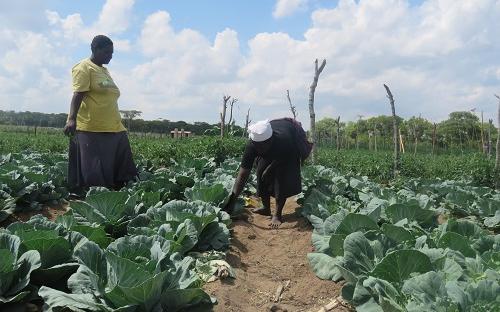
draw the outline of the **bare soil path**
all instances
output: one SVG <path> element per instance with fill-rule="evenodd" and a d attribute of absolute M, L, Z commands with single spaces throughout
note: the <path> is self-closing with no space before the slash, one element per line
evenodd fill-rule
<path fill-rule="evenodd" d="M 243 219 L 234 221 L 232 227 L 232 242 L 227 259 L 228 263 L 235 269 L 236 279 L 227 279 L 207 284 L 204 288 L 211 295 L 216 297 L 218 302 L 213 311 L 229 312 L 234 311 L 242 312 L 265 311 L 312 311 L 316 312 L 322 307 L 338 297 L 341 285 L 330 281 L 319 280 L 310 269 L 306 255 L 313 250 L 311 244 L 311 235 L 312 229 L 307 220 L 299 216 L 296 212 L 297 206 L 296 202 L 289 199 L 284 209 L 284 222 L 278 230 L 269 229 L 270 218 L 248 212 Z M 280 302 L 274 303 L 274 297 L 280 284 L 288 285 L 283 292 Z M 350 311 L 346 308 L 341 306 L 329 311 Z"/>
<path fill-rule="evenodd" d="M 57 217 L 66 213 L 68 208 L 68 202 L 56 204 L 50 206 L 48 205 L 43 206 L 40 210 L 35 211 L 31 210 L 25 211 L 20 211 L 16 212 L 8 217 L 7 219 L 0 223 L 0 227 L 4 227 L 5 228 L 12 223 L 22 221 L 20 222 L 25 222 L 29 220 L 33 216 L 39 214 L 43 215 L 51 221 L 56 221 Z"/>

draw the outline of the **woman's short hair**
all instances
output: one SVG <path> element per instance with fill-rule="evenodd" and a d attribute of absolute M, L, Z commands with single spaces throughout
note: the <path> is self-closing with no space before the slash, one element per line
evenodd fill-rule
<path fill-rule="evenodd" d="M 104 35 L 98 35 L 94 37 L 91 43 L 91 50 L 94 51 L 108 46 L 113 44 L 112 40 L 108 37 Z"/>

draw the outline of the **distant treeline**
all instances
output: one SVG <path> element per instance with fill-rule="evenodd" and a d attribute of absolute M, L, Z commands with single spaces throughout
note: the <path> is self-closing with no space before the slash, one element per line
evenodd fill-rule
<path fill-rule="evenodd" d="M 493 122 L 486 120 L 482 122 L 477 114 L 470 112 L 452 112 L 446 120 L 436 123 L 420 117 L 412 117 L 408 119 L 397 117 L 400 130 L 400 137 L 408 149 L 416 150 L 417 146 L 436 146 L 436 148 L 469 148 L 480 150 L 482 144 L 491 153 L 495 147 L 498 131 Z M 349 148 L 388 149 L 392 148 L 392 117 L 381 115 L 367 118 L 361 118 L 355 121 L 348 121 L 331 118 L 324 118 L 316 123 L 317 141 L 320 145 L 329 144 L 343 148 Z M 137 112 L 139 117 L 141 112 L 135 111 L 121 111 L 124 125 L 133 133 L 139 133 L 143 134 L 152 133 L 167 135 L 174 129 L 190 131 L 197 135 L 220 135 L 220 125 L 201 122 L 170 121 L 165 119 L 147 120 L 131 117 L 125 113 Z M 24 112 L 4 111 L 0 110 L 0 125 L 10 125 L 14 126 L 63 128 L 66 122 L 67 113 L 52 114 L 35 112 Z M 227 133 L 234 136 L 242 136 L 244 129 L 233 123 L 228 126 Z"/>
<path fill-rule="evenodd" d="M 190 131 L 197 135 L 220 135 L 220 129 L 218 124 L 210 124 L 206 122 L 198 122 L 190 123 L 183 121 L 173 121 L 162 119 L 163 120 L 124 119 L 123 123 L 131 132 L 152 133 L 161 133 L 166 134 L 175 129 L 181 130 Z M 35 112 L 26 112 L 4 111 L 0 110 L 0 125 L 9 125 L 33 127 L 42 127 L 63 128 L 66 122 L 67 117 L 67 113 L 60 113 L 54 114 Z M 233 134 L 241 137 L 243 129 L 235 124 L 233 127 Z"/>
<path fill-rule="evenodd" d="M 489 118 L 482 121 L 476 113 L 464 111 L 450 112 L 448 119 L 436 123 L 421 117 L 413 117 L 406 119 L 397 116 L 400 131 L 399 136 L 403 150 L 406 146 L 409 151 L 415 151 L 420 147 L 452 148 L 482 150 L 491 155 L 494 151 L 498 130 Z M 343 148 L 356 148 L 360 147 L 371 149 L 391 149 L 393 145 L 393 120 L 391 116 L 382 115 L 366 118 L 360 118 L 356 121 L 347 121 L 331 118 L 324 118 L 316 123 L 316 128 L 319 144 L 329 144 Z"/>

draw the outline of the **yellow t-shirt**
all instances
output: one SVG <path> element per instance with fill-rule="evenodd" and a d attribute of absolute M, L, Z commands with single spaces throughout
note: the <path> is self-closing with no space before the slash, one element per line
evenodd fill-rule
<path fill-rule="evenodd" d="M 84 59 L 72 68 L 72 83 L 74 92 L 86 92 L 77 115 L 77 130 L 93 132 L 116 132 L 127 131 L 122 123 L 118 107 L 117 101 L 120 95 L 120 91 L 112 79 L 107 69 L 94 64 L 90 59 Z"/>

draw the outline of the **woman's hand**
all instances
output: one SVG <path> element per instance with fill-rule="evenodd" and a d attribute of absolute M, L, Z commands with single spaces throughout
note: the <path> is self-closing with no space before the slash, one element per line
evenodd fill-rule
<path fill-rule="evenodd" d="M 233 211 L 236 203 L 237 195 L 233 193 L 231 193 L 231 194 L 228 201 L 224 206 L 222 209 L 224 211 L 228 213 L 228 214 L 232 214 Z"/>
<path fill-rule="evenodd" d="M 63 130 L 65 135 L 69 136 L 73 136 L 75 134 L 76 130 L 76 123 L 77 115 L 86 92 L 74 92 L 73 95 L 70 106 L 70 112 L 68 116 L 67 122 Z"/>
<path fill-rule="evenodd" d="M 73 136 L 75 134 L 76 130 L 76 121 L 72 119 L 69 119 L 66 124 L 63 130 L 65 135 L 69 136 Z"/>

